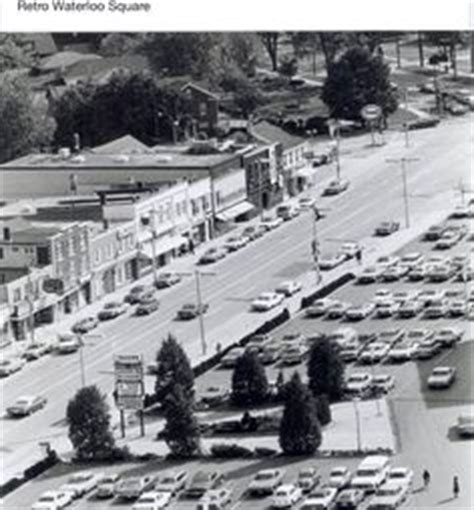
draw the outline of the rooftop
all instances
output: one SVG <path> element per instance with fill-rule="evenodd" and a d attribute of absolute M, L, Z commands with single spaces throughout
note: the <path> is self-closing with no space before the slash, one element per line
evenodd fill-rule
<path fill-rule="evenodd" d="M 292 135 L 277 126 L 274 125 L 267 121 L 263 120 L 253 125 L 250 130 L 255 137 L 265 143 L 274 143 L 278 142 L 281 143 L 284 149 L 288 149 L 304 143 L 306 140 L 300 137 Z"/>
<path fill-rule="evenodd" d="M 143 153 L 150 150 L 149 147 L 130 135 L 125 135 L 117 139 L 99 146 L 94 147 L 92 150 L 93 153 L 98 154 L 124 154 Z"/>
<path fill-rule="evenodd" d="M 69 68 L 79 62 L 87 60 L 102 60 L 102 57 L 96 54 L 85 54 L 77 52 L 68 51 L 64 51 L 53 54 L 49 57 L 44 59 L 40 67 L 42 71 L 50 71 L 52 70 Z"/>

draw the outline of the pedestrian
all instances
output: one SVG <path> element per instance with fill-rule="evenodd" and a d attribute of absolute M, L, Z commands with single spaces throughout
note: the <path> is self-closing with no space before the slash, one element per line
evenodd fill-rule
<path fill-rule="evenodd" d="M 428 487 L 430 483 L 431 476 L 428 470 L 426 468 L 423 472 L 423 479 L 424 489 L 426 490 Z"/>
<path fill-rule="evenodd" d="M 454 498 L 458 498 L 460 490 L 459 481 L 457 476 L 454 476 L 453 481 L 453 494 Z"/>
<path fill-rule="evenodd" d="M 190 253 L 193 254 L 194 254 L 194 243 L 192 239 L 189 239 L 189 243 L 188 244 Z"/>
<path fill-rule="evenodd" d="M 355 256 L 357 261 L 359 265 L 362 264 L 362 250 L 360 247 L 356 252 Z"/>

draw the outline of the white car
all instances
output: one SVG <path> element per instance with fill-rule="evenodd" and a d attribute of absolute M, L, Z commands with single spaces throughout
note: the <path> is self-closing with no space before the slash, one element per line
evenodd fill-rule
<path fill-rule="evenodd" d="M 356 242 L 344 242 L 340 248 L 340 252 L 348 258 L 353 258 L 355 257 L 357 253 L 361 251 L 361 246 Z"/>
<path fill-rule="evenodd" d="M 358 277 L 356 281 L 360 284 L 364 284 L 375 283 L 381 275 L 382 271 L 380 267 L 376 266 L 370 266 L 365 268 L 364 268 Z"/>
<path fill-rule="evenodd" d="M 310 197 L 303 197 L 298 200 L 298 206 L 301 211 L 305 211 L 313 209 L 316 200 Z"/>
<path fill-rule="evenodd" d="M 265 292 L 261 294 L 251 302 L 251 308 L 252 310 L 261 312 L 269 310 L 278 306 L 283 303 L 284 297 L 282 294 L 274 292 Z"/>
<path fill-rule="evenodd" d="M 305 500 L 299 510 L 328 510 L 334 508 L 335 501 L 337 497 L 338 491 L 336 488 L 330 487 L 323 487 L 312 492 L 309 497 Z"/>
<path fill-rule="evenodd" d="M 372 382 L 372 386 L 374 389 L 383 393 L 387 393 L 395 387 L 395 379 L 393 375 L 387 374 L 374 375 Z"/>
<path fill-rule="evenodd" d="M 238 250 L 244 247 L 248 244 L 249 241 L 247 237 L 239 236 L 231 236 L 225 241 L 224 246 L 229 252 L 233 252 Z"/>
<path fill-rule="evenodd" d="M 396 482 L 386 482 L 377 490 L 375 495 L 368 505 L 367 510 L 393 509 L 397 509 L 404 503 L 408 496 L 408 486 L 402 485 Z"/>
<path fill-rule="evenodd" d="M 366 347 L 362 352 L 359 357 L 359 362 L 365 364 L 370 364 L 380 362 L 388 353 L 390 349 L 390 345 L 386 343 L 382 342 L 373 342 Z"/>
<path fill-rule="evenodd" d="M 400 309 L 401 305 L 398 303 L 390 301 L 380 303 L 376 306 L 375 315 L 378 318 L 384 318 L 391 317 L 398 313 Z"/>
<path fill-rule="evenodd" d="M 270 216 L 266 216 L 262 218 L 260 225 L 267 231 L 272 230 L 277 228 L 284 222 L 283 218 L 276 216 L 274 217 Z"/>
<path fill-rule="evenodd" d="M 375 309 L 375 305 L 371 302 L 356 306 L 352 306 L 347 309 L 345 313 L 345 318 L 352 321 L 361 320 L 367 318 Z"/>
<path fill-rule="evenodd" d="M 450 327 L 446 327 L 441 329 L 436 332 L 435 337 L 435 341 L 439 343 L 443 347 L 451 347 L 461 340 L 464 334 L 464 330 L 454 326 Z"/>
<path fill-rule="evenodd" d="M 337 302 L 333 299 L 327 298 L 322 298 L 317 300 L 312 304 L 305 310 L 305 315 L 308 317 L 319 317 L 324 315 L 329 309 L 332 306 Z"/>
<path fill-rule="evenodd" d="M 120 474 L 116 473 L 111 473 L 104 476 L 102 480 L 98 483 L 96 492 L 95 493 L 95 497 L 99 499 L 103 499 L 110 498 L 114 496 L 114 492 L 115 486 L 118 482 L 120 478 Z"/>
<path fill-rule="evenodd" d="M 72 493 L 64 491 L 47 491 L 40 496 L 36 502 L 32 505 L 31 510 L 59 510 L 63 509 L 71 503 L 73 499 Z"/>
<path fill-rule="evenodd" d="M 320 256 L 319 261 L 319 268 L 324 271 L 333 269 L 342 264 L 347 260 L 346 256 L 341 253 L 327 253 Z"/>
<path fill-rule="evenodd" d="M 389 470 L 387 477 L 387 482 L 395 482 L 406 485 L 409 487 L 413 486 L 414 474 L 412 469 L 405 467 L 394 467 Z"/>
<path fill-rule="evenodd" d="M 337 319 L 343 317 L 345 312 L 349 307 L 350 305 L 347 303 L 339 301 L 335 301 L 332 305 L 329 306 L 326 313 L 326 317 L 329 319 Z"/>
<path fill-rule="evenodd" d="M 281 469 L 266 469 L 258 471 L 254 478 L 250 483 L 248 487 L 250 494 L 255 495 L 269 494 L 273 494 L 275 491 L 282 483 L 285 471 Z"/>
<path fill-rule="evenodd" d="M 352 394 L 359 395 L 363 394 L 370 390 L 372 383 L 372 376 L 367 373 L 352 373 L 346 380 L 345 388 L 347 392 Z"/>
<path fill-rule="evenodd" d="M 294 484 L 283 484 L 276 490 L 272 499 L 272 507 L 280 509 L 281 508 L 291 508 L 301 499 L 302 495 L 302 489 Z"/>
<path fill-rule="evenodd" d="M 67 481 L 67 482 L 60 487 L 60 491 L 69 492 L 71 493 L 74 499 L 79 498 L 83 496 L 91 491 L 95 489 L 104 476 L 103 473 L 96 473 L 89 471 L 84 471 L 73 474 Z"/>
<path fill-rule="evenodd" d="M 456 370 L 454 367 L 444 366 L 440 366 L 434 368 L 428 378 L 427 383 L 429 388 L 436 389 L 446 389 L 450 387 L 454 382 L 456 377 Z"/>
<path fill-rule="evenodd" d="M 340 327 L 335 330 L 327 335 L 327 339 L 331 342 L 336 343 L 341 348 L 350 343 L 354 342 L 358 340 L 358 336 L 357 332 L 354 328 L 350 327 Z"/>
<path fill-rule="evenodd" d="M 383 288 L 378 290 L 374 293 L 373 303 L 377 306 L 381 304 L 390 303 L 394 302 L 393 301 L 393 295 L 391 291 L 387 289 Z"/>
<path fill-rule="evenodd" d="M 329 474 L 329 478 L 328 485 L 335 488 L 339 490 L 349 485 L 351 477 L 351 473 L 349 469 L 345 466 L 337 466 L 332 468 Z"/>
<path fill-rule="evenodd" d="M 392 296 L 393 301 L 397 303 L 403 303 L 410 300 L 417 298 L 417 293 L 412 291 L 401 290 L 399 291 L 395 291 Z"/>
<path fill-rule="evenodd" d="M 23 358 L 11 358 L 5 359 L 0 361 L 0 377 L 5 377 L 9 376 L 14 373 L 21 370 L 25 366 L 26 362 Z"/>
<path fill-rule="evenodd" d="M 290 281 L 285 281 L 281 283 L 275 288 L 275 292 L 284 295 L 285 297 L 289 297 L 295 294 L 300 291 L 301 291 L 302 287 L 301 283 L 297 281 L 289 280 Z"/>
<path fill-rule="evenodd" d="M 299 471 L 297 481 L 297 485 L 301 488 L 302 492 L 307 493 L 311 491 L 315 486 L 319 484 L 320 480 L 320 476 L 319 472 L 317 468 L 312 466 L 307 467 L 303 468 Z"/>
<path fill-rule="evenodd" d="M 184 490 L 187 482 L 188 477 L 188 473 L 183 470 L 178 470 L 167 473 L 161 477 L 159 479 L 155 486 L 155 490 L 161 492 L 169 492 L 173 495 L 176 495 L 179 491 Z M 242 349 L 242 354 L 244 352 Z"/>
<path fill-rule="evenodd" d="M 227 488 L 224 487 L 216 489 L 208 490 L 202 497 L 197 505 L 196 510 L 221 510 L 231 503 L 232 499 L 232 491 Z"/>
<path fill-rule="evenodd" d="M 411 252 L 403 255 L 400 260 L 400 266 L 405 267 L 411 269 L 422 263 L 424 259 L 423 255 L 419 252 Z"/>
<path fill-rule="evenodd" d="M 400 257 L 392 255 L 387 255 L 389 256 L 380 256 L 376 261 L 377 266 L 381 268 L 382 269 L 387 269 L 387 268 L 395 265 L 400 261 Z"/>
<path fill-rule="evenodd" d="M 143 493 L 132 507 L 132 510 L 161 510 L 166 507 L 169 503 L 171 499 L 172 495 L 170 492 L 165 492 L 152 491 Z"/>
<path fill-rule="evenodd" d="M 387 357 L 389 361 L 394 362 L 398 362 L 411 360 L 415 355 L 419 345 L 419 343 L 408 339 L 406 339 L 401 342 L 393 346 L 389 351 Z"/>
<path fill-rule="evenodd" d="M 73 353 L 79 350 L 81 344 L 77 335 L 75 334 L 59 334 L 58 337 L 58 341 L 56 345 L 57 352 L 60 354 L 68 354 Z"/>

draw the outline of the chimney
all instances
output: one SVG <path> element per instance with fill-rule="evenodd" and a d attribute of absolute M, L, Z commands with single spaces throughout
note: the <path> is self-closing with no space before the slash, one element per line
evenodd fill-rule
<path fill-rule="evenodd" d="M 11 239 L 11 232 L 9 227 L 4 227 L 3 230 L 3 237 L 4 241 L 10 241 Z"/>
<path fill-rule="evenodd" d="M 80 140 L 80 136 L 79 133 L 75 132 L 73 136 L 73 151 L 76 152 L 80 152 L 81 148 Z"/>

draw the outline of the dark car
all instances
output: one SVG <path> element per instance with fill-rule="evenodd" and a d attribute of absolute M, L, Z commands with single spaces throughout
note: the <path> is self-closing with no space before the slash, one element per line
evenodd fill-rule
<path fill-rule="evenodd" d="M 358 489 L 349 488 L 341 491 L 338 495 L 336 501 L 336 510 L 356 510 L 365 497 L 365 491 Z"/>
<path fill-rule="evenodd" d="M 38 359 L 47 353 L 51 352 L 51 345 L 41 342 L 35 342 L 29 344 L 24 351 L 22 357 L 28 361 L 33 361 Z"/>
<path fill-rule="evenodd" d="M 20 397 L 10 406 L 6 409 L 9 416 L 14 417 L 23 417 L 32 414 L 32 413 L 41 409 L 47 404 L 47 399 L 42 396 L 28 396 L 30 395 Z"/>
<path fill-rule="evenodd" d="M 200 264 L 210 264 L 218 261 L 219 260 L 224 258 L 228 253 L 226 249 L 217 247 L 218 248 L 211 248 L 206 251 L 200 258 L 198 262 Z"/>
<path fill-rule="evenodd" d="M 80 320 L 73 325 L 71 329 L 75 333 L 80 333 L 84 334 L 90 331 L 98 326 L 99 322 L 97 318 L 95 317 L 87 317 Z"/>
<path fill-rule="evenodd" d="M 196 318 L 198 316 L 207 312 L 209 305 L 205 303 L 200 305 L 192 303 L 188 303 L 183 305 L 181 309 L 177 313 L 177 318 L 180 320 L 188 320 Z"/>
<path fill-rule="evenodd" d="M 222 482 L 224 478 L 223 475 L 216 471 L 197 471 L 193 477 L 189 485 L 185 491 L 185 496 L 192 498 L 199 498 L 203 496 L 206 492 L 215 488 L 219 486 Z"/>
<path fill-rule="evenodd" d="M 264 231 L 254 226 L 248 226 L 243 230 L 242 235 L 242 236 L 247 238 L 252 241 L 263 236 L 264 235 Z"/>
<path fill-rule="evenodd" d="M 155 283 L 155 285 L 158 289 L 167 288 L 172 286 L 180 282 L 181 281 L 181 277 L 178 273 L 168 272 L 166 273 L 161 273 L 158 277 Z"/>
<path fill-rule="evenodd" d="M 116 302 L 109 302 L 104 305 L 103 309 L 99 312 L 97 316 L 100 321 L 115 319 L 127 311 L 127 307 L 124 303 Z"/>
<path fill-rule="evenodd" d="M 393 221 L 385 221 L 381 223 L 375 228 L 375 235 L 378 236 L 387 236 L 399 230 L 400 226 L 401 225 L 397 222 Z"/>
<path fill-rule="evenodd" d="M 439 240 L 446 230 L 446 226 L 437 225 L 435 225 L 430 227 L 427 231 L 424 236 L 425 241 L 435 241 Z"/>
<path fill-rule="evenodd" d="M 142 301 L 137 307 L 135 313 L 138 316 L 148 315 L 152 313 L 157 310 L 158 310 L 159 306 L 159 302 L 156 298 L 150 297 L 152 298 Z"/>
<path fill-rule="evenodd" d="M 126 296 L 125 295 L 124 301 L 130 304 L 135 304 L 139 302 L 142 295 L 149 291 L 148 287 L 144 286 L 146 285 L 136 285 L 130 289 L 130 290 Z"/>
<path fill-rule="evenodd" d="M 323 195 L 326 196 L 330 196 L 337 195 L 345 191 L 349 188 L 349 184 L 350 184 L 348 180 L 344 180 L 338 179 L 340 180 L 335 180 L 331 181 L 323 191 Z"/>

